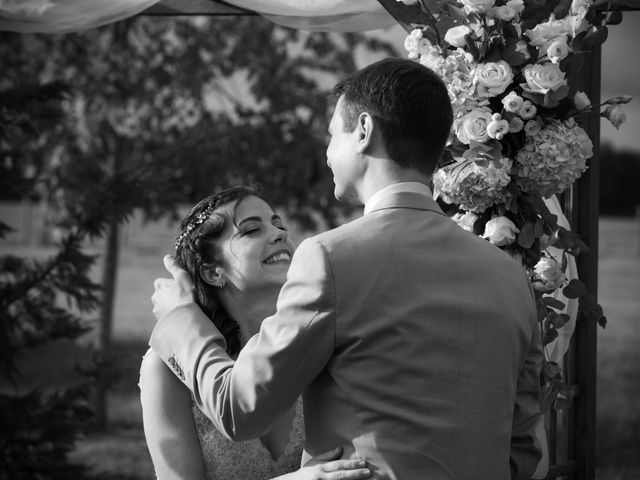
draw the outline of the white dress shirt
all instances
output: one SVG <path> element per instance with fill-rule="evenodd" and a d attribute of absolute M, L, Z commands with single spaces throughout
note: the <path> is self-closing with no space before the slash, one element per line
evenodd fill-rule
<path fill-rule="evenodd" d="M 384 197 L 401 192 L 408 192 L 421 194 L 432 198 L 432 193 L 429 187 L 425 184 L 418 182 L 402 182 L 396 183 L 383 188 L 372 195 L 366 203 L 364 209 L 363 214 L 366 215 L 374 209 Z"/>

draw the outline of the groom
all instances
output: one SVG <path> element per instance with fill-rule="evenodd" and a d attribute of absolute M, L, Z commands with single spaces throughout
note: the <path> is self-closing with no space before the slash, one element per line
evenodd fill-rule
<path fill-rule="evenodd" d="M 258 437 L 303 393 L 306 428 L 306 444 L 304 460 L 341 444 L 345 456 L 365 458 L 377 479 L 529 479 L 541 455 L 533 433 L 538 416 L 539 372 L 542 356 L 533 297 L 524 270 L 502 251 L 462 229 L 442 213 L 427 186 L 447 139 L 453 118 L 446 87 L 432 71 L 410 60 L 386 59 L 365 68 L 335 86 L 338 101 L 330 123 L 327 162 L 334 175 L 335 195 L 338 200 L 365 204 L 362 218 L 304 241 L 296 251 L 274 315 L 264 320 L 259 334 L 250 339 L 234 363 L 225 353 L 223 337 L 193 302 L 189 277 L 170 260 L 166 263 L 175 280 L 169 289 L 154 292 L 154 312 L 159 320 L 149 343 L 194 393 L 197 404 L 229 438 L 240 440 Z"/>

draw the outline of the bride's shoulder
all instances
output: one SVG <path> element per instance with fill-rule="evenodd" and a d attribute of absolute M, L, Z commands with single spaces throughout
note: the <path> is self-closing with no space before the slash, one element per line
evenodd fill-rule
<path fill-rule="evenodd" d="M 143 356 L 140 368 L 141 374 L 154 374 L 164 369 L 164 363 L 160 357 L 153 349 L 149 348 Z"/>
<path fill-rule="evenodd" d="M 139 387 L 142 388 L 151 386 L 151 388 L 165 388 L 169 385 L 180 383 L 174 376 L 173 372 L 167 367 L 159 355 L 155 351 L 150 348 L 145 354 L 142 359 L 140 367 L 140 372 Z"/>

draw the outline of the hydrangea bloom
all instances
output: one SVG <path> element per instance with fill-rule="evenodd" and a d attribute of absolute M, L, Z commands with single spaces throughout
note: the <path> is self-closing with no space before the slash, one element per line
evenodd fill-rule
<path fill-rule="evenodd" d="M 586 162 L 593 154 L 591 141 L 585 131 L 577 125 L 575 119 L 571 118 L 563 122 L 550 122 L 541 129 L 539 133 L 533 136 L 528 136 L 525 146 L 517 153 L 515 167 L 516 181 L 523 191 L 536 193 L 546 198 L 565 190 L 583 174 L 587 167 Z"/>
<path fill-rule="evenodd" d="M 508 198 L 509 193 L 505 188 L 510 182 L 509 172 L 513 162 L 507 158 L 503 158 L 498 162 L 487 159 L 480 155 L 476 158 L 469 160 L 461 160 L 456 163 L 440 169 L 435 174 L 433 180 L 435 197 L 440 197 L 447 203 L 460 205 L 460 207 L 470 212 L 480 213 L 495 204 L 505 202 Z"/>

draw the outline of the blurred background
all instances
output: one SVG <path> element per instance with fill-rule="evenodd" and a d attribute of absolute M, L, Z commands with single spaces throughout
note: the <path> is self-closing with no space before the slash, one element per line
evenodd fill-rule
<path fill-rule="evenodd" d="M 2 405 L 24 412 L 24 422 L 35 421 L 36 413 L 66 403 L 74 408 L 58 412 L 90 426 L 77 443 L 61 432 L 51 450 L 68 448 L 74 461 L 85 466 L 71 479 L 100 472 L 112 478 L 144 480 L 155 478 L 143 437 L 137 380 L 139 364 L 154 323 L 150 301 L 153 278 L 165 275 L 161 256 L 172 251 L 178 219 L 198 200 L 214 190 L 238 182 L 257 181 L 289 220 L 294 241 L 334 226 L 359 212 L 335 203 L 325 157 L 327 88 L 338 78 L 386 55 L 404 56 L 404 33 L 400 28 L 357 34 L 311 34 L 279 27 L 260 18 L 140 17 L 81 33 L 42 36 L 0 32 L 0 106 L 3 118 L 0 148 L 0 220 L 13 230 L 3 231 L 0 286 L 4 295 L 26 295 L 20 311 L 8 311 L 0 335 L 0 362 L 14 381 L 2 381 Z M 598 298 L 610 323 L 598 333 L 597 455 L 598 479 L 640 479 L 640 414 L 635 404 L 640 392 L 640 185 L 640 68 L 637 51 L 640 40 L 640 12 L 627 12 L 621 25 L 611 27 L 602 54 L 602 98 L 628 94 L 635 97 L 625 108 L 627 121 L 617 130 L 602 120 Z M 71 397 L 42 400 L 29 396 L 32 389 L 71 388 Z M 71 298 L 66 313 L 29 297 L 30 287 L 42 298 Z M 12 317 L 27 314 L 34 320 L 31 330 L 12 337 Z M 4 393 L 17 390 L 24 396 L 13 405 Z M 95 387 L 88 396 L 82 388 L 88 381 Z M 52 453 L 42 450 L 39 460 Z M 87 406 L 97 414 L 89 417 Z"/>

